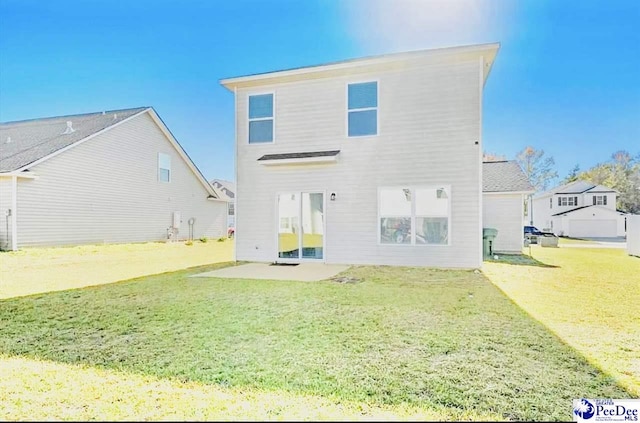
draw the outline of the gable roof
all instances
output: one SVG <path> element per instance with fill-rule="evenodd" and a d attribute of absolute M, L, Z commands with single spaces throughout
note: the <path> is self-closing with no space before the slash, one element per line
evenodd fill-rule
<path fill-rule="evenodd" d="M 211 199 L 221 199 L 216 191 L 206 180 L 200 171 L 152 107 L 133 108 L 82 114 L 25 120 L 12 122 L 0 123 L 0 173 L 18 173 L 49 159 L 94 137 L 140 115 L 147 113 L 152 119 L 208 192 Z M 70 125 L 73 131 L 67 130 Z"/>
<path fill-rule="evenodd" d="M 282 70 L 221 79 L 219 83 L 232 92 L 236 88 L 249 87 L 310 79 L 356 74 L 365 70 L 369 70 L 374 67 L 378 70 L 389 69 L 392 64 L 402 64 L 420 58 L 426 57 L 430 58 L 452 56 L 483 57 L 485 63 L 483 75 L 485 82 L 500 47 L 500 43 L 487 43 L 410 51 L 358 58 L 316 65 L 300 67 Z"/>
<path fill-rule="evenodd" d="M 493 161 L 491 162 L 483 162 L 483 167 L 482 171 L 483 177 L 483 192 L 515 192 L 532 193 L 536 191 L 529 181 L 519 165 L 516 161 Z"/>
<path fill-rule="evenodd" d="M 135 108 L 111 111 L 35 119 L 20 121 L 0 123 L 0 172 L 8 172 L 20 170 L 33 163 L 49 155 L 110 127 L 148 109 L 147 107 Z M 66 134 L 67 122 L 71 122 L 71 126 L 74 131 Z"/>
<path fill-rule="evenodd" d="M 591 183 L 593 182 L 582 180 L 577 180 L 551 189 L 547 191 L 537 194 L 534 198 L 540 198 L 557 194 L 581 194 L 586 192 L 603 193 L 618 193 L 618 191 L 602 185 Z"/>

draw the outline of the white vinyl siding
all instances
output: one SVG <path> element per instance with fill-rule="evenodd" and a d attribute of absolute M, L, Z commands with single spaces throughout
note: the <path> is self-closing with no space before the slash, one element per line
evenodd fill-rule
<path fill-rule="evenodd" d="M 277 229 L 279 225 L 274 199 L 281 192 L 321 192 L 336 193 L 336 201 L 326 201 L 325 261 L 329 263 L 406 265 L 473 268 L 481 266 L 481 208 L 479 187 L 482 145 L 474 144 L 480 137 L 480 63 L 477 57 L 438 61 L 421 59 L 402 67 L 368 74 L 350 75 L 249 88 L 238 88 L 237 93 L 237 173 L 236 259 L 269 262 L 277 258 Z M 428 248 L 410 245 L 400 248 L 379 243 L 378 186 L 439 186 L 446 183 L 454 194 L 450 201 L 450 246 L 445 248 Z M 372 142 L 354 142 L 345 131 L 345 114 L 348 110 L 346 88 L 357 77 L 359 81 L 377 80 L 380 102 L 378 106 L 379 132 Z M 249 145 L 246 121 L 249 95 L 277 89 L 274 114 L 278 117 L 277 144 Z M 335 163 L 320 165 L 262 167 L 256 160 L 265 154 L 328 150 L 341 150 Z"/>
<path fill-rule="evenodd" d="M 208 193 L 150 116 L 145 113 L 30 169 L 39 178 L 18 180 L 18 246 L 72 245 L 76 244 L 159 241 L 167 240 L 167 228 L 171 226 L 173 211 L 180 211 L 183 221 L 179 235 L 180 240 L 188 235 L 187 219 L 194 217 L 193 237 L 219 237 L 226 233 L 227 203 L 207 200 Z M 171 156 L 173 182 L 169 184 L 157 183 L 158 151 L 164 151 Z"/>
<path fill-rule="evenodd" d="M 274 140 L 274 96 L 271 92 L 266 94 L 253 95 L 249 97 L 248 120 L 249 144 L 266 143 L 272 143 Z"/>
<path fill-rule="evenodd" d="M 518 253 L 522 252 L 524 236 L 523 229 L 523 196 L 520 194 L 483 194 L 483 227 L 490 228 L 494 228 L 498 230 L 493 247 L 496 252 L 505 252 Z M 537 228 L 542 229 L 542 225 Z"/>
<path fill-rule="evenodd" d="M 12 177 L 0 177 L 0 250 L 10 250 L 11 246 L 12 216 L 8 216 L 8 212 L 12 207 L 12 200 L 13 196 L 12 185 Z"/>

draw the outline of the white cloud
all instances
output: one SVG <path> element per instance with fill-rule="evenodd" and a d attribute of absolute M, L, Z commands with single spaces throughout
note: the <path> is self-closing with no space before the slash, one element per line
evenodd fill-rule
<path fill-rule="evenodd" d="M 344 2 L 349 29 L 358 44 L 368 53 L 380 53 L 390 51 L 409 50 L 500 41 L 497 37 L 503 36 L 512 3 L 506 0 L 358 0 Z"/>

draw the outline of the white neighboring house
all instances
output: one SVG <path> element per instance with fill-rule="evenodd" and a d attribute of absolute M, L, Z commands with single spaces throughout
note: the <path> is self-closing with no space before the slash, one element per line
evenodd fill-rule
<path fill-rule="evenodd" d="M 494 161 L 483 163 L 483 226 L 499 230 L 493 245 L 494 252 L 521 253 L 524 239 L 523 219 L 524 215 L 524 204 L 529 195 L 533 194 L 535 190 L 516 161 Z"/>
<path fill-rule="evenodd" d="M 140 108 L 12 122 L 0 124 L 0 249 L 15 250 L 22 247 L 157 241 L 188 238 L 191 232 L 194 237 L 219 237 L 225 234 L 227 204 L 206 180 L 153 109 Z"/>
<path fill-rule="evenodd" d="M 221 198 L 228 201 L 227 224 L 228 231 L 234 230 L 235 226 L 235 183 L 225 180 L 219 179 L 215 179 L 210 181 L 211 185 L 215 188 L 218 193 L 220 193 Z"/>
<path fill-rule="evenodd" d="M 236 124 L 236 259 L 267 262 L 290 262 L 311 261 L 331 263 L 398 265 L 476 268 L 482 265 L 482 108 L 483 88 L 499 48 L 499 44 L 485 44 L 383 55 L 316 66 L 224 79 L 220 83 L 235 94 Z"/>
<path fill-rule="evenodd" d="M 607 187 L 580 180 L 560 186 L 534 196 L 532 209 L 534 226 L 544 231 L 549 230 L 557 235 L 577 238 L 584 237 L 588 238 L 609 237 L 624 237 L 626 233 L 626 213 L 616 210 L 616 199 L 618 192 Z"/>

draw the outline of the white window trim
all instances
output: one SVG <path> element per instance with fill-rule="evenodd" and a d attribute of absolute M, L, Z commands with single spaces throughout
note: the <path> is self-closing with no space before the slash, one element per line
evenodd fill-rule
<path fill-rule="evenodd" d="M 604 195 L 596 195 L 594 196 L 596 199 L 596 205 L 604 205 Z"/>
<path fill-rule="evenodd" d="M 377 246 L 406 247 L 447 247 L 451 246 L 452 220 L 452 188 L 450 184 L 440 184 L 416 185 L 406 184 L 408 185 L 382 186 L 377 188 Z M 416 188 L 431 189 L 446 188 L 449 196 L 449 204 L 447 216 L 448 222 L 447 244 L 418 244 L 415 242 L 416 238 L 415 234 L 416 218 L 421 217 L 437 217 L 435 216 L 416 216 L 415 209 L 415 192 Z M 411 243 L 407 244 L 385 243 L 381 243 L 381 231 L 380 222 L 382 217 L 380 211 L 380 193 L 382 189 L 406 189 L 410 189 L 412 201 L 411 202 L 411 228 L 415 230 L 411 230 Z M 407 216 L 396 216 L 402 218 Z M 384 216 L 388 218 L 393 216 Z"/>
<path fill-rule="evenodd" d="M 300 263 L 304 262 L 319 263 L 326 263 L 327 231 L 326 209 L 327 203 L 327 194 L 326 190 L 312 190 L 296 191 L 292 190 L 290 191 L 278 191 L 275 195 L 275 214 L 274 219 L 276 220 L 275 243 L 275 256 L 274 260 L 279 263 Z M 298 224 L 300 228 L 298 237 L 299 255 L 302 253 L 301 249 L 303 233 L 302 226 L 302 203 L 301 199 L 303 194 L 323 194 L 323 208 L 325 215 L 323 219 L 323 259 L 303 258 L 304 257 L 293 258 L 280 258 L 278 254 L 279 248 L 279 231 L 280 227 L 279 212 L 279 199 L 280 195 L 290 195 L 295 194 L 299 196 L 298 215 Z M 289 229 L 293 226 L 293 221 L 291 221 Z"/>
<path fill-rule="evenodd" d="M 248 93 L 246 102 L 247 106 L 246 114 L 247 120 L 246 126 L 247 140 L 247 145 L 258 145 L 275 144 L 276 136 L 276 95 L 275 91 L 266 91 L 264 92 L 256 92 Z M 272 117 L 258 118 L 250 118 L 250 97 L 253 96 L 267 95 L 272 94 Z M 273 120 L 272 142 L 264 142 L 250 143 L 250 122 L 255 121 L 263 121 L 267 120 Z"/>
<path fill-rule="evenodd" d="M 381 102 L 380 95 L 380 79 L 367 79 L 365 80 L 354 80 L 348 81 L 345 85 L 345 106 L 346 111 L 345 118 L 345 131 L 347 138 L 353 138 L 376 137 L 380 135 L 380 106 Z M 349 109 L 349 85 L 356 84 L 369 83 L 374 82 L 376 83 L 376 89 L 377 107 L 360 108 L 354 109 Z M 371 110 L 376 110 L 376 134 L 370 135 L 349 135 L 349 112 L 368 111 Z"/>
<path fill-rule="evenodd" d="M 171 170 L 172 164 L 171 155 L 166 153 L 158 152 L 157 161 L 158 159 L 157 166 L 157 178 L 159 182 L 164 183 L 170 183 L 172 180 L 172 168 Z M 170 167 L 168 169 L 160 166 L 160 159 L 161 155 L 166 155 L 169 159 L 169 165 Z M 163 181 L 161 178 L 161 169 L 164 169 L 169 171 L 169 176 L 168 181 Z"/>

